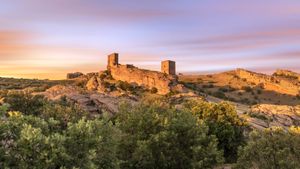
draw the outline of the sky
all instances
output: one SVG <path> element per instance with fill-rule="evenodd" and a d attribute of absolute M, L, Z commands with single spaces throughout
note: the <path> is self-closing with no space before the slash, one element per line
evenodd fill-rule
<path fill-rule="evenodd" d="M 175 0 L 0 0 L 0 76 L 6 77 L 50 79 L 64 79 L 67 72 L 95 72 L 105 69 L 107 61 L 107 55 L 114 52 L 119 53 L 120 62 L 126 64 L 133 64 L 139 67 L 148 69 L 159 70 L 161 60 L 175 60 L 177 65 L 177 71 L 186 74 L 201 74 L 231 70 L 237 68 L 242 68 L 265 73 L 271 73 L 277 69 L 288 69 L 300 72 L 300 0 Z"/>

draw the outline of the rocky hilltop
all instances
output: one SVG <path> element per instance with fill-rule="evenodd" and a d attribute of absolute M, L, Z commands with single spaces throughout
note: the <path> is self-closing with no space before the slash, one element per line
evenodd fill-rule
<path fill-rule="evenodd" d="M 287 127 L 295 125 L 300 126 L 300 98 L 299 94 L 300 88 L 299 74 L 288 70 L 278 70 L 272 75 L 268 75 L 242 69 L 238 69 L 231 71 L 216 74 L 206 75 L 176 75 L 175 62 L 171 61 L 163 61 L 161 72 L 149 70 L 141 69 L 131 65 L 125 65 L 119 64 L 117 53 L 108 56 L 108 61 L 107 70 L 85 74 L 79 72 L 68 74 L 68 79 L 73 83 L 66 85 L 57 85 L 50 88 L 43 92 L 39 92 L 36 94 L 42 94 L 51 100 L 55 100 L 65 97 L 69 100 L 80 105 L 81 107 L 95 115 L 107 112 L 113 114 L 117 113 L 119 104 L 124 101 L 129 102 L 133 104 L 140 101 L 142 98 L 155 96 L 159 95 L 164 97 L 174 104 L 178 109 L 186 100 L 195 99 L 201 99 L 210 102 L 217 102 L 228 101 L 235 105 L 239 116 L 249 122 L 252 127 L 261 129 L 276 126 Z"/>
<path fill-rule="evenodd" d="M 280 78 L 284 75 L 288 77 L 298 77 L 293 75 L 291 71 L 276 71 L 275 76 L 271 76 L 263 74 L 253 72 L 242 69 L 238 69 L 234 72 L 239 78 L 246 79 L 246 80 L 254 85 L 259 86 L 265 89 L 266 90 L 274 91 L 278 93 L 291 95 L 295 96 L 299 94 L 300 88 L 300 83 L 296 83 L 296 84 L 292 81 L 288 79 Z"/>

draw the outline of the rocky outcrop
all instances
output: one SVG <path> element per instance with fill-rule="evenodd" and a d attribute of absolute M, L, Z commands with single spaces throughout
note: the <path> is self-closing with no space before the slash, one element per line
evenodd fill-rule
<path fill-rule="evenodd" d="M 293 80 L 297 80 L 300 81 L 300 74 L 292 71 L 279 69 L 272 75 L 277 76 L 288 78 Z"/>
<path fill-rule="evenodd" d="M 273 91 L 278 93 L 291 95 L 295 96 L 299 94 L 300 88 L 300 86 L 288 80 L 284 79 L 278 78 L 275 76 L 271 76 L 263 74 L 253 72 L 242 69 L 237 69 L 235 72 L 236 74 L 239 78 L 247 80 L 247 82 L 249 82 L 262 87 L 266 90 Z"/>
<path fill-rule="evenodd" d="M 127 102 L 135 102 L 135 100 L 131 98 L 123 96 L 124 97 L 120 97 L 108 95 L 102 93 L 94 92 L 87 92 L 82 90 L 82 89 L 72 86 L 63 86 L 60 85 L 52 87 L 44 92 L 37 94 L 41 94 L 43 95 L 47 98 L 51 100 L 57 100 L 65 96 L 68 100 L 73 102 L 79 105 L 79 106 L 93 114 L 100 114 L 104 112 L 109 112 L 107 113 L 115 114 L 118 110 L 119 103 L 126 101 Z"/>
<path fill-rule="evenodd" d="M 252 107 L 249 113 L 249 114 L 252 118 L 249 119 L 250 124 L 264 128 L 276 126 L 287 128 L 287 127 L 296 126 L 300 126 L 300 106 L 290 106 L 280 105 L 260 104 L 262 105 L 257 105 Z"/>
<path fill-rule="evenodd" d="M 84 74 L 80 72 L 76 72 L 74 73 L 68 73 L 67 75 L 67 79 L 72 79 L 77 78 L 84 75 Z"/>

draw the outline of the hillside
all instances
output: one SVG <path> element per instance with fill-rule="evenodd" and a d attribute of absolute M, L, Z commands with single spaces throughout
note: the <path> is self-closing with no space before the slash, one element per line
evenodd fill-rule
<path fill-rule="evenodd" d="M 221 99 L 231 101 L 249 105 L 262 104 L 290 105 L 292 106 L 300 104 L 300 98 L 299 94 L 300 88 L 300 83 L 299 79 L 295 78 L 296 72 L 289 76 L 291 72 L 285 71 L 278 71 L 272 75 L 268 75 L 249 71 L 242 69 L 237 69 L 237 70 L 225 72 L 217 74 L 207 75 L 203 75 L 179 76 L 179 80 L 187 86 L 193 89 L 208 95 L 214 96 Z"/>
<path fill-rule="evenodd" d="M 247 121 L 255 128 L 267 128 L 273 126 L 277 126 L 288 127 L 294 125 L 299 125 L 300 113 L 298 105 L 300 104 L 299 91 L 299 83 L 298 74 L 294 72 L 283 70 L 278 70 L 272 75 L 267 75 L 253 72 L 241 69 L 210 75 L 181 75 L 178 79 L 178 84 L 183 84 L 186 88 L 182 87 L 164 96 L 167 101 L 180 107 L 183 102 L 190 100 L 205 100 L 209 102 L 218 103 L 224 101 L 228 101 L 236 107 L 238 115 Z M 124 101 L 133 103 L 134 104 L 146 97 L 155 97 L 160 95 L 155 88 L 148 89 L 147 87 L 124 81 L 116 80 L 110 75 L 108 71 L 102 71 L 97 73 L 81 74 L 74 78 L 61 81 L 0 78 L 1 86 L 1 93 L 7 93 L 4 91 L 18 91 L 23 90 L 38 95 L 43 95 L 50 100 L 58 100 L 65 96 L 70 101 L 77 104 L 94 115 L 101 114 L 107 112 L 115 115 L 118 111 L 118 105 Z"/>

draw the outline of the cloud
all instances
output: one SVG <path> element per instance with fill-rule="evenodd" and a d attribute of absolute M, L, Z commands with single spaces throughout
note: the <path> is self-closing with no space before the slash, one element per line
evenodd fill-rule
<path fill-rule="evenodd" d="M 259 49 L 265 49 L 269 47 L 280 45 L 280 44 L 285 45 L 295 45 L 300 43 L 300 27 L 291 27 L 287 26 L 285 27 L 267 28 L 248 31 L 237 32 L 232 34 L 227 33 L 223 33 L 220 35 L 209 35 L 205 37 L 201 37 L 197 36 L 189 37 L 187 34 L 187 37 L 179 38 L 175 37 L 166 41 L 161 42 L 161 44 L 171 47 L 174 46 L 177 48 L 195 51 L 209 51 L 213 53 L 226 52 L 238 52 L 253 51 Z"/>
<path fill-rule="evenodd" d="M 31 47 L 31 46 L 28 45 L 28 42 L 33 39 L 33 34 L 30 33 L 25 31 L 18 31 L 4 30 L 0 30 L 0 60 L 11 60 L 19 58 L 25 56 L 29 51 Z"/>
<path fill-rule="evenodd" d="M 19 20 L 21 18 L 27 20 L 41 21 L 42 22 L 46 20 L 58 22 L 59 21 L 75 22 L 90 21 L 105 21 L 112 22 L 114 21 L 123 23 L 124 22 L 143 21 L 149 19 L 154 19 L 172 16 L 179 15 L 179 11 L 174 10 L 176 9 L 169 8 L 170 4 L 167 1 L 163 2 L 159 2 L 145 1 L 143 2 L 135 0 L 131 0 L 127 1 L 119 0 L 83 1 L 79 0 L 53 0 L 49 1 L 31 0 L 17 1 L 11 0 L 6 3 L 11 3 L 18 12 L 14 13 L 7 13 L 6 15 L 12 19 Z M 169 9 L 160 10 L 160 6 L 164 6 L 164 7 Z"/>

